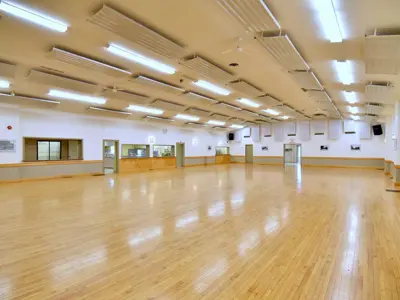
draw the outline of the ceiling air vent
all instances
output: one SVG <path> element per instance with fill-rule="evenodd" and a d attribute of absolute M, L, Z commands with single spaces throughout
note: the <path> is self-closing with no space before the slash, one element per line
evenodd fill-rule
<path fill-rule="evenodd" d="M 282 103 L 282 102 L 269 95 L 265 95 L 258 97 L 255 99 L 259 102 L 261 102 L 267 107 L 272 107 L 283 104 Z"/>
<path fill-rule="evenodd" d="M 295 47 L 290 39 L 287 35 L 282 35 L 280 36 L 264 36 L 259 39 L 260 42 L 270 55 L 275 58 L 277 62 L 283 66 L 287 70 L 310 70 L 308 65 Z"/>
<path fill-rule="evenodd" d="M 67 77 L 52 74 L 38 71 L 33 69 L 28 76 L 28 80 L 39 84 L 44 85 L 51 87 L 56 87 L 64 89 L 78 91 L 86 93 L 94 93 L 97 89 L 97 85 L 83 81 Z"/>
<path fill-rule="evenodd" d="M 365 36 L 365 52 L 366 74 L 382 74 L 395 75 L 399 73 L 400 69 L 400 35 L 374 35 L 370 36 Z"/>
<path fill-rule="evenodd" d="M 256 97 L 262 95 L 263 93 L 261 90 L 246 82 L 242 80 L 238 80 L 230 83 L 228 85 L 237 91 L 244 94 L 252 97 Z"/>
<path fill-rule="evenodd" d="M 309 71 L 291 71 L 290 73 L 294 79 L 299 85 L 302 88 L 306 90 L 323 90 L 323 88 L 321 84 L 318 79 L 313 72 Z"/>
<path fill-rule="evenodd" d="M 211 115 L 212 118 L 219 121 L 228 121 L 226 120 L 230 119 L 230 117 L 222 114 L 220 114 L 215 113 Z"/>
<path fill-rule="evenodd" d="M 368 103 L 366 106 L 366 113 L 369 114 L 380 115 L 384 107 L 382 104 L 378 103 Z"/>
<path fill-rule="evenodd" d="M 108 89 L 103 92 L 104 97 L 111 98 L 122 100 L 127 102 L 131 102 L 144 105 L 148 103 L 150 98 L 146 96 L 133 93 L 126 91 L 115 91 Z"/>
<path fill-rule="evenodd" d="M 254 32 L 275 31 L 281 29 L 277 21 L 269 9 L 264 0 L 217 0 L 221 7 L 233 18 L 240 22 L 243 27 L 247 30 Z"/>
<path fill-rule="evenodd" d="M 114 66 L 95 60 L 55 47 L 48 53 L 50 58 L 64 63 L 72 65 L 89 70 L 105 74 L 114 77 L 125 77 L 133 74 L 132 73 L 123 69 Z"/>
<path fill-rule="evenodd" d="M 331 103 L 332 101 L 329 95 L 324 91 L 307 91 L 308 96 L 316 103 L 328 102 Z"/>
<path fill-rule="evenodd" d="M 191 69 L 197 73 L 216 81 L 223 82 L 227 82 L 232 81 L 236 78 L 231 73 L 223 69 L 203 58 L 198 56 L 194 56 L 183 61 L 182 64 L 187 67 Z"/>
<path fill-rule="evenodd" d="M 207 117 L 211 114 L 209 113 L 211 112 L 203 110 L 195 108 L 190 108 L 186 110 L 187 113 L 195 115 L 202 117 Z"/>
<path fill-rule="evenodd" d="M 387 103 L 391 101 L 392 99 L 392 87 L 391 83 L 385 82 L 383 83 L 375 83 L 367 84 L 365 87 L 365 96 L 368 102 L 379 103 Z"/>
<path fill-rule="evenodd" d="M 90 22 L 118 35 L 123 38 L 135 43 L 161 56 L 172 59 L 176 59 L 185 56 L 185 51 L 182 45 L 145 26 L 137 21 L 121 13 L 106 5 L 102 5 L 104 6 L 88 20 Z"/>
<path fill-rule="evenodd" d="M 168 101 L 158 99 L 149 105 L 158 108 L 164 109 L 170 111 L 182 112 L 185 110 L 185 106 L 184 106 L 180 104 Z"/>
<path fill-rule="evenodd" d="M 208 105 L 218 103 L 218 101 L 214 99 L 207 96 L 205 96 L 201 94 L 193 92 L 187 92 L 183 94 L 182 95 L 182 96 L 188 99 L 193 100 L 200 104 L 203 104 Z"/>

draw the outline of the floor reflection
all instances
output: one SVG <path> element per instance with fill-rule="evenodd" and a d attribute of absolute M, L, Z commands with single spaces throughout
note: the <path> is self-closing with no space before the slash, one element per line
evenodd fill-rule
<path fill-rule="evenodd" d="M 227 258 L 222 258 L 213 263 L 208 265 L 202 269 L 194 284 L 194 288 L 197 293 L 203 293 L 220 277 L 225 273 L 228 267 L 228 263 Z"/>
<path fill-rule="evenodd" d="M 129 239 L 129 244 L 132 246 L 136 246 L 141 244 L 147 241 L 152 240 L 162 235 L 163 231 L 161 226 L 154 226 L 156 227 L 147 228 L 136 234 L 131 236 Z"/>

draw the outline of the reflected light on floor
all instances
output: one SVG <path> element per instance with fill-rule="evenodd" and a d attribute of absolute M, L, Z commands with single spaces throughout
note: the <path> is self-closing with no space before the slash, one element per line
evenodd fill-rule
<path fill-rule="evenodd" d="M 0 278 L 0 299 L 11 299 L 12 294 L 12 290 L 11 281 L 7 278 Z"/>
<path fill-rule="evenodd" d="M 226 258 L 221 258 L 216 262 L 204 268 L 199 276 L 196 280 L 194 284 L 194 288 L 196 292 L 201 293 L 205 292 L 214 282 L 215 281 L 225 273 L 228 267 L 228 262 Z"/>
<path fill-rule="evenodd" d="M 176 228 L 182 228 L 187 226 L 198 221 L 199 219 L 199 217 L 197 213 L 191 213 L 189 214 L 184 215 L 186 216 L 180 217 L 180 218 L 176 220 L 176 225 L 175 223 Z"/>
<path fill-rule="evenodd" d="M 139 233 L 132 236 L 129 240 L 129 244 L 132 246 L 136 246 L 142 243 L 156 238 L 160 236 L 162 236 L 161 235 L 163 231 L 161 226 L 155 226 L 157 227 L 147 228 L 145 229 Z"/>
<path fill-rule="evenodd" d="M 238 252 L 241 257 L 246 256 L 247 252 L 252 249 L 256 247 L 260 242 L 260 235 L 258 231 L 256 230 L 252 230 L 245 234 L 242 240 L 238 247 Z"/>
<path fill-rule="evenodd" d="M 280 227 L 277 217 L 273 216 L 268 216 L 270 217 L 267 217 L 264 228 L 264 231 L 266 235 L 269 235 L 276 231 L 278 231 Z"/>
<path fill-rule="evenodd" d="M 219 216 L 223 216 L 225 213 L 225 203 L 222 201 L 214 203 L 211 207 L 208 208 L 208 216 L 216 217 Z"/>

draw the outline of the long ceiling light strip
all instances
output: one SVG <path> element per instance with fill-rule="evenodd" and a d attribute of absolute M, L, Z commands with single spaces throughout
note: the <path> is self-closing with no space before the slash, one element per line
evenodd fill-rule
<path fill-rule="evenodd" d="M 233 124 L 229 127 L 237 129 L 241 129 L 245 127 L 243 125 Z"/>
<path fill-rule="evenodd" d="M 107 75 L 118 77 L 130 76 L 132 73 L 126 70 L 118 68 L 114 66 L 97 61 L 62 49 L 55 47 L 53 47 L 49 54 L 49 57 L 58 61 L 69 64 L 79 67 L 106 74 Z"/>
<path fill-rule="evenodd" d="M 143 118 L 156 120 L 163 121 L 174 122 L 175 120 L 168 118 L 153 116 L 146 116 Z"/>
<path fill-rule="evenodd" d="M 132 115 L 132 113 L 119 110 L 108 109 L 96 107 L 91 106 L 91 107 L 88 108 L 91 110 L 93 110 L 103 112 L 115 113 L 127 115 Z"/>
<path fill-rule="evenodd" d="M 129 110 L 131 110 L 133 111 L 142 113 L 158 115 L 162 115 L 164 112 L 162 109 L 147 107 L 136 105 L 130 105 L 126 108 Z"/>
<path fill-rule="evenodd" d="M 194 121 L 195 122 L 200 120 L 200 118 L 195 116 L 184 114 L 178 114 L 174 117 L 177 119 L 192 121 Z"/>
<path fill-rule="evenodd" d="M 207 124 L 220 126 L 224 126 L 226 123 L 226 122 L 214 120 L 209 120 L 207 123 Z"/>
<path fill-rule="evenodd" d="M 237 99 L 237 101 L 244 105 L 251 107 L 256 108 L 260 107 L 261 105 L 249 99 L 245 98 L 239 98 L 241 99 Z"/>
<path fill-rule="evenodd" d="M 193 82 L 193 84 L 199 87 L 212 92 L 216 94 L 225 96 L 230 95 L 231 92 L 228 90 L 215 85 L 203 80 L 198 80 L 200 81 Z"/>
<path fill-rule="evenodd" d="M 245 29 L 254 32 L 259 32 L 279 30 L 280 26 L 278 22 L 271 12 L 267 5 L 265 4 L 264 0 L 253 0 L 249 1 L 237 0 L 217 0 L 218 4 L 232 17 L 239 21 Z"/>
<path fill-rule="evenodd" d="M 350 62 L 348 61 L 334 61 L 334 64 L 339 81 L 343 84 L 348 85 L 349 85 L 355 82 L 354 81 L 353 75 L 351 69 Z"/>
<path fill-rule="evenodd" d="M 36 24 L 58 32 L 66 32 L 68 29 L 68 25 L 60 21 L 48 16 L 42 14 L 38 12 L 11 2 L 5 1 L 0 1 L 0 10 L 8 13 L 15 16 Z"/>
<path fill-rule="evenodd" d="M 50 89 L 51 90 L 47 94 L 52 97 L 70 100 L 85 102 L 96 104 L 105 104 L 108 100 L 105 98 L 88 95 L 73 92 L 54 89 Z"/>
<path fill-rule="evenodd" d="M 276 116 L 280 114 L 281 113 L 277 111 L 272 109 L 264 109 L 266 110 L 262 110 L 262 111 L 271 115 L 272 115 Z"/>
<path fill-rule="evenodd" d="M 118 35 L 123 38 L 135 43 L 157 54 L 167 58 L 174 59 L 184 57 L 186 52 L 183 46 L 146 27 L 142 24 L 104 4 L 103 7 L 88 20 L 90 22 Z"/>
<path fill-rule="evenodd" d="M 123 58 L 145 66 L 152 69 L 162 73 L 170 74 L 171 75 L 176 73 L 176 69 L 172 67 L 149 58 L 142 55 L 138 53 L 128 49 L 116 44 L 111 44 L 105 49 L 109 52 L 113 54 Z"/>
<path fill-rule="evenodd" d="M 338 17 L 333 4 L 332 0 L 313 0 L 312 2 L 317 12 L 319 21 L 320 24 L 325 37 L 332 43 L 339 43 L 343 41 L 343 37 L 339 22 Z"/>

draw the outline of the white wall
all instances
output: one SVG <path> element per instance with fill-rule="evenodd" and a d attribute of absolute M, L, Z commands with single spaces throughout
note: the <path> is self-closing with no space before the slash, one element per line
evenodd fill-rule
<path fill-rule="evenodd" d="M 0 139 L 13 139 L 17 141 L 17 149 L 16 153 L 0 153 L 0 163 L 17 163 L 22 161 L 22 145 L 23 137 L 66 138 L 74 138 L 83 139 L 83 155 L 85 160 L 102 160 L 102 143 L 103 139 L 111 139 L 120 141 L 120 145 L 125 144 L 149 144 L 149 136 L 155 137 L 155 144 L 161 144 L 174 145 L 178 142 L 185 142 L 185 156 L 215 156 L 215 146 L 220 145 L 226 145 L 226 133 L 220 132 L 211 132 L 201 129 L 185 129 L 173 126 L 132 121 L 108 118 L 102 118 L 43 110 L 21 109 L 10 107 L 0 107 Z M 12 126 L 13 130 L 7 130 L 8 125 Z M 212 150 L 208 151 L 208 146 L 212 146 Z M 192 143 L 195 138 L 198 143 Z"/>
<path fill-rule="evenodd" d="M 273 132 L 271 137 L 262 137 L 261 142 L 253 142 L 252 138 L 248 138 L 244 139 L 240 142 L 234 142 L 230 143 L 230 153 L 233 155 L 245 155 L 245 144 L 254 144 L 254 156 L 283 156 L 283 144 L 291 142 L 293 140 L 297 143 L 302 144 L 302 156 L 307 157 L 368 157 L 385 158 L 385 135 L 378 136 L 374 136 L 370 139 L 360 139 L 360 129 L 358 125 L 356 127 L 356 134 L 352 134 L 350 135 L 342 133 L 337 140 L 328 139 L 328 134 L 320 135 L 315 135 L 311 131 L 310 141 L 300 141 L 298 131 L 296 137 L 290 137 L 285 134 L 284 141 L 282 142 L 275 142 Z M 353 144 L 361 144 L 361 151 L 351 151 L 349 146 Z M 328 145 L 329 149 L 328 151 L 320 151 L 320 145 Z M 262 146 L 267 146 L 269 150 L 267 151 L 262 151 Z M 241 134 L 239 130 L 236 134 Z"/>

